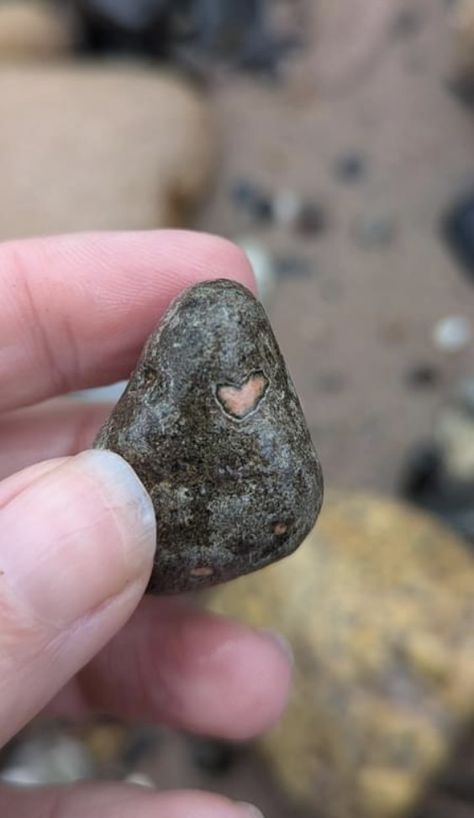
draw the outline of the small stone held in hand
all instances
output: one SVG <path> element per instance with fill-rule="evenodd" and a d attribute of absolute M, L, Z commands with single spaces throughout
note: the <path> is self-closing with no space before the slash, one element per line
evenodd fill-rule
<path fill-rule="evenodd" d="M 130 463 L 151 495 L 157 518 L 157 550 L 149 591 L 156 593 L 178 593 L 209 586 L 252 572 L 294 552 L 312 528 L 322 505 L 323 481 L 319 459 L 314 451 L 301 407 L 263 307 L 246 288 L 228 279 L 201 283 L 185 291 L 173 302 L 157 329 L 151 334 L 126 390 L 97 437 L 95 447 L 115 451 Z"/>

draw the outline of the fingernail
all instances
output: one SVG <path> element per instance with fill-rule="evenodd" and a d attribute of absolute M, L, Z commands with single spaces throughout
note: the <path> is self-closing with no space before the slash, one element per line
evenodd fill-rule
<path fill-rule="evenodd" d="M 105 451 L 90 451 L 69 459 L 63 465 L 42 477 L 14 499 L 1 514 L 5 546 L 0 555 L 0 568 L 6 581 L 38 620 L 59 626 L 68 625 L 119 594 L 134 581 L 142 580 L 144 587 L 150 572 L 155 546 L 155 516 L 150 498 L 132 468 L 118 455 Z"/>
<path fill-rule="evenodd" d="M 242 811 L 244 815 L 248 818 L 264 818 L 263 814 L 257 807 L 252 804 L 244 802 L 239 802 L 238 805 Z"/>
<path fill-rule="evenodd" d="M 94 479 L 99 481 L 103 496 L 104 504 L 117 513 L 119 533 L 124 536 L 124 557 L 133 576 L 140 574 L 144 567 L 148 565 L 155 553 L 156 545 L 156 517 L 151 499 L 132 467 L 120 456 L 110 451 L 97 451 L 84 452 L 75 459 L 85 471 L 92 467 Z"/>
<path fill-rule="evenodd" d="M 266 630 L 260 631 L 265 637 L 270 639 L 274 644 L 276 644 L 281 651 L 285 656 L 291 665 L 294 666 L 294 653 L 291 645 L 288 639 L 279 632 L 272 630 Z"/>

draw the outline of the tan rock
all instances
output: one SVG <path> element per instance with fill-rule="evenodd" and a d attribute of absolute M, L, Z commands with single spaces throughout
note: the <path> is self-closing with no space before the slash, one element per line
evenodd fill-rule
<path fill-rule="evenodd" d="M 32 2 L 32 0 L 0 0 L 0 61 L 20 61 L 54 59 L 66 53 L 71 46 L 71 40 L 66 27 L 57 11 L 52 4 L 44 2 Z"/>
<path fill-rule="evenodd" d="M 457 0 L 453 5 L 452 14 L 452 24 L 455 34 L 456 60 L 456 67 L 458 71 L 467 75 L 472 75 L 474 72 L 474 0 Z"/>
<path fill-rule="evenodd" d="M 79 230 L 136 229 L 181 225 L 205 191 L 213 164 L 214 136 L 207 104 L 199 94 L 174 75 L 127 65 L 105 67 L 64 65 L 40 67 L 5 66 L 0 72 L 0 167 L 2 205 L 0 212 L 0 239 Z"/>
<path fill-rule="evenodd" d="M 121 765 L 121 760 L 127 749 L 128 732 L 125 724 L 113 721 L 102 721 L 98 719 L 90 722 L 86 722 L 82 730 L 79 734 L 82 742 L 85 746 L 94 762 L 96 767 L 105 768 L 113 768 L 118 769 Z"/>
<path fill-rule="evenodd" d="M 443 409 L 438 418 L 435 428 L 435 439 L 443 454 L 446 469 L 451 478 L 461 481 L 474 481 L 474 416 L 459 407 L 451 406 Z"/>
<path fill-rule="evenodd" d="M 290 708 L 278 727 L 259 745 L 293 801 L 312 807 L 318 815 L 334 818 L 397 818 L 408 815 L 437 772 L 448 762 L 457 739 L 474 712 L 474 560 L 470 551 L 438 522 L 401 504 L 373 497 L 329 494 L 316 529 L 294 556 L 260 573 L 214 590 L 210 604 L 214 610 L 238 617 L 256 626 L 280 630 L 292 643 L 296 654 L 295 682 Z"/>

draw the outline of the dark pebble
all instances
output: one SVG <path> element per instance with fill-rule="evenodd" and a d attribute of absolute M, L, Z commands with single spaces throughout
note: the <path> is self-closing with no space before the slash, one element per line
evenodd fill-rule
<path fill-rule="evenodd" d="M 474 510 L 472 500 L 474 496 L 474 480 L 462 481 L 451 477 L 440 448 L 434 443 L 416 445 L 408 456 L 402 471 L 400 483 L 400 491 L 403 497 L 423 509 L 437 516 L 468 542 L 474 543 Z"/>
<path fill-rule="evenodd" d="M 231 188 L 230 194 L 231 200 L 236 208 L 243 212 L 253 221 L 257 223 L 268 223 L 272 221 L 273 217 L 273 210 L 272 199 L 268 193 L 256 185 L 246 180 L 238 180 Z"/>
<path fill-rule="evenodd" d="M 63 0 L 63 4 L 71 11 L 71 17 L 74 24 L 77 47 L 80 52 L 98 54 L 143 54 L 149 56 L 165 56 L 171 35 L 170 14 L 173 0 Z"/>
<path fill-rule="evenodd" d="M 419 13 L 414 9 L 406 8 L 398 13 L 393 23 L 392 30 L 394 37 L 403 39 L 414 36 L 420 32 L 422 28 L 422 19 Z"/>
<path fill-rule="evenodd" d="M 81 51 L 99 53 L 138 53 L 175 62 L 189 69 L 215 61 L 223 61 L 242 68 L 274 74 L 280 62 L 297 44 L 291 35 L 278 37 L 273 33 L 266 0 L 154 0 L 56 0 L 73 12 L 78 34 L 78 44 Z"/>
<path fill-rule="evenodd" d="M 80 11 L 98 20 L 102 20 L 110 25 L 121 29 L 130 33 L 143 31 L 169 12 L 172 6 L 171 0 L 76 0 L 72 4 L 76 6 Z"/>
<path fill-rule="evenodd" d="M 222 775 L 228 772 L 234 765 L 239 754 L 239 751 L 236 746 L 228 743 L 211 739 L 199 738 L 189 738 L 192 763 L 199 769 L 207 773 L 215 775 Z"/>
<path fill-rule="evenodd" d="M 428 364 L 419 364 L 408 371 L 406 377 L 407 384 L 414 388 L 426 388 L 436 386 L 440 379 L 440 374 L 438 369 L 434 365 Z"/>
<path fill-rule="evenodd" d="M 446 86 L 451 95 L 454 97 L 467 108 L 471 110 L 474 109 L 474 78 L 472 75 L 463 73 L 451 79 L 447 82 Z"/>
<path fill-rule="evenodd" d="M 310 278 L 314 272 L 314 265 L 307 259 L 300 256 L 286 255 L 288 256 L 283 256 L 275 257 L 274 262 L 274 268 L 276 276 L 281 279 L 294 278 Z"/>
<path fill-rule="evenodd" d="M 153 755 L 156 755 L 157 750 L 160 746 L 160 735 L 157 729 L 152 726 L 139 726 L 130 728 L 128 735 L 128 740 L 123 752 L 122 759 L 124 766 L 129 770 L 133 769 L 143 761 Z"/>
<path fill-rule="evenodd" d="M 308 238 L 312 238 L 318 236 L 326 229 L 327 223 L 327 218 L 325 210 L 320 204 L 308 202 L 303 204 L 295 220 L 295 228 L 300 235 Z"/>
<path fill-rule="evenodd" d="M 443 466 L 442 454 L 436 445 L 429 443 L 421 443 L 414 447 L 408 456 L 407 461 L 402 473 L 400 487 L 403 496 L 415 502 L 419 502 L 436 491 L 440 483 Z"/>
<path fill-rule="evenodd" d="M 367 163 L 365 158 L 363 155 L 356 153 L 349 153 L 338 158 L 335 164 L 335 172 L 338 179 L 347 183 L 352 183 L 360 181 L 366 174 L 367 170 Z"/>
<path fill-rule="evenodd" d="M 156 593 L 177 593 L 208 586 L 249 573 L 292 553 L 312 529 L 321 507 L 323 494 L 322 473 L 297 396 L 263 307 L 246 288 L 227 279 L 197 284 L 178 297 L 150 337 L 125 392 L 99 434 L 95 447 L 116 451 L 132 465 L 152 497 L 157 517 L 157 552 L 149 590 Z"/>
<path fill-rule="evenodd" d="M 466 414 L 474 418 L 474 376 L 468 376 L 459 383 L 456 389 L 456 396 L 458 403 Z"/>
<path fill-rule="evenodd" d="M 452 204 L 442 219 L 441 227 L 444 238 L 449 248 L 460 264 L 471 281 L 474 281 L 474 191 L 471 192 Z"/>

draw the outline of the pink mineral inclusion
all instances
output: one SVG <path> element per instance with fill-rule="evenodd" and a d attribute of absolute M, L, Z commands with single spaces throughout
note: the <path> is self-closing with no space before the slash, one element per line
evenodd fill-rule
<path fill-rule="evenodd" d="M 260 402 L 264 396 L 268 386 L 268 380 L 262 372 L 257 372 L 250 375 L 248 379 L 240 386 L 230 385 L 225 384 L 217 386 L 217 398 L 226 413 L 238 419 L 242 419 L 257 409 Z"/>

